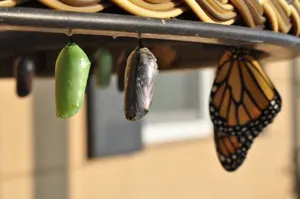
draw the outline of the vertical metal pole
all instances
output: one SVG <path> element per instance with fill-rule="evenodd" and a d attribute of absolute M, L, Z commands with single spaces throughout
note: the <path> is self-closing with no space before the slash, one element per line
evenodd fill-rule
<path fill-rule="evenodd" d="M 291 84 L 292 82 L 291 89 L 291 98 L 292 104 L 291 108 L 292 116 L 291 120 L 292 124 L 292 144 L 292 148 L 294 167 L 294 188 L 296 196 L 297 199 L 300 199 L 300 188 L 299 167 L 299 158 L 298 151 L 299 135 L 298 137 L 299 128 L 297 120 L 298 120 L 298 100 L 299 94 L 298 90 L 299 90 L 298 82 L 297 78 L 298 74 L 297 59 L 293 59 L 292 63 L 291 78 L 292 79 Z"/>

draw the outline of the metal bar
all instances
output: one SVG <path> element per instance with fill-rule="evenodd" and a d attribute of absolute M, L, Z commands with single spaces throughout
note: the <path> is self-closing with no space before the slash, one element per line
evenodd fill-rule
<path fill-rule="evenodd" d="M 259 50 L 266 51 L 282 50 L 282 47 L 287 50 L 300 51 L 300 39 L 296 37 L 289 35 L 237 26 L 230 26 L 204 23 L 195 21 L 181 20 L 173 19 L 165 20 L 150 18 L 122 15 L 99 13 L 89 13 L 71 12 L 31 8 L 13 7 L 15 8 L 0 8 L 0 28 L 3 30 L 26 31 L 42 32 L 61 33 L 67 34 L 71 32 L 75 34 L 103 35 L 117 37 L 138 37 L 138 32 L 142 33 L 142 38 L 148 38 L 208 43 L 232 45 L 248 45 Z"/>

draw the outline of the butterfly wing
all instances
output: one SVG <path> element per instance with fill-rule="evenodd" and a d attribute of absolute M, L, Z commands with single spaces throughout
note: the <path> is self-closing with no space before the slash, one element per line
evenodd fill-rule
<path fill-rule="evenodd" d="M 266 126 L 271 123 L 277 114 L 281 109 L 281 97 L 272 83 L 260 65 L 248 52 L 235 49 L 231 49 L 225 53 L 219 63 L 215 79 L 212 87 L 209 106 L 210 112 L 210 116 L 214 126 L 215 138 L 215 142 L 220 161 L 225 169 L 235 170 L 241 165 L 245 158 L 248 150 L 253 142 L 253 141 Z M 238 154 L 224 153 L 221 140 L 225 138 L 231 140 L 233 135 L 237 141 L 234 143 L 240 143 L 234 148 L 243 150 L 242 156 L 238 156 Z M 228 158 L 228 154 L 235 155 L 234 157 L 241 157 L 234 160 L 233 162 L 233 158 L 226 160 L 231 160 L 232 166 L 227 162 L 222 161 L 223 157 Z"/>
<path fill-rule="evenodd" d="M 216 129 L 214 131 L 214 139 L 216 147 L 217 154 L 221 164 L 228 171 L 234 171 L 239 167 L 241 166 L 245 159 L 247 154 L 248 149 L 250 148 L 253 142 L 253 140 L 248 138 L 247 136 L 229 135 L 228 134 L 223 132 Z"/>

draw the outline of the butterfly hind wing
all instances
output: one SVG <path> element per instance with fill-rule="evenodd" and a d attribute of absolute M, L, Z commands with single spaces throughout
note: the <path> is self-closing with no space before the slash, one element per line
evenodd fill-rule
<path fill-rule="evenodd" d="M 221 131 L 215 129 L 214 135 L 214 139 L 217 153 L 219 160 L 225 170 L 232 172 L 236 170 L 242 165 L 253 142 L 254 141 L 245 136 L 237 136 L 229 135 Z"/>

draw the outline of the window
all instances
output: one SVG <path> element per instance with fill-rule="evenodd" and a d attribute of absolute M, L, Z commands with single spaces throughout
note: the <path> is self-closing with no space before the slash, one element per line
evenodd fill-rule
<path fill-rule="evenodd" d="M 155 93 L 151 110 L 144 119 L 142 129 L 142 135 L 143 143 L 147 144 L 154 143 L 161 143 L 189 139 L 199 138 L 209 136 L 212 134 L 213 130 L 209 115 L 208 106 L 209 96 L 214 77 L 214 69 L 208 68 L 197 70 L 198 71 L 193 70 L 186 72 L 181 71 L 179 72 L 161 72 L 156 82 Z"/>
<path fill-rule="evenodd" d="M 87 134 L 88 158 L 94 158 L 131 153 L 142 149 L 141 131 L 142 125 L 142 121 L 134 122 L 126 121 L 123 110 L 123 93 L 120 93 L 117 89 L 117 80 L 116 76 L 112 76 L 111 82 L 109 87 L 103 90 L 96 85 L 94 77 L 90 78 L 87 97 Z"/>
<path fill-rule="evenodd" d="M 190 72 L 161 72 L 158 77 L 155 89 L 155 93 L 151 110 L 141 121 L 133 122 L 125 120 L 123 109 L 123 93 L 117 92 L 117 78 L 113 75 L 109 88 L 102 90 L 97 87 L 93 78 L 91 78 L 89 87 L 87 108 L 88 138 L 88 154 L 89 158 L 93 158 L 130 153 L 143 149 L 143 144 L 158 143 L 198 138 L 209 136 L 213 132 L 208 110 L 208 99 L 214 76 L 214 69 L 204 69 L 202 70 L 193 70 Z"/>

